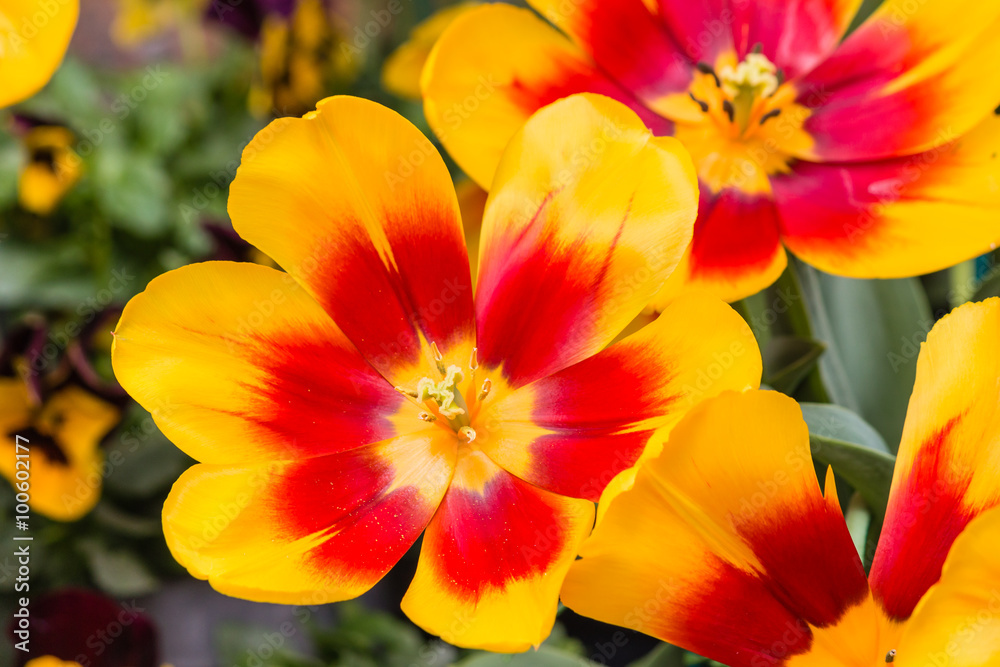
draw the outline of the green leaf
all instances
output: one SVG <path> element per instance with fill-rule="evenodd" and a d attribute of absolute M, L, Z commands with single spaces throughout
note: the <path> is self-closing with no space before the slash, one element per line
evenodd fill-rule
<path fill-rule="evenodd" d="M 893 451 L 898 447 L 910 393 L 915 379 L 916 361 L 920 346 L 934 322 L 926 295 L 917 279 L 883 280 L 859 280 L 828 275 L 805 265 L 798 264 L 814 335 L 829 347 L 819 362 L 824 382 L 832 401 L 857 413 L 878 430 Z"/>
<path fill-rule="evenodd" d="M 657 647 L 643 658 L 631 663 L 629 667 L 688 667 L 685 659 L 686 651 L 678 647 L 664 643 Z"/>
<path fill-rule="evenodd" d="M 594 663 L 578 656 L 549 647 L 543 646 L 536 651 L 529 651 L 524 653 L 511 655 L 504 654 L 482 653 L 470 657 L 456 664 L 456 667 L 594 667 Z"/>
<path fill-rule="evenodd" d="M 0 307 L 15 307 L 29 305 L 35 307 L 75 307 L 94 294 L 94 278 L 87 270 L 85 250 L 75 243 L 61 242 L 44 245 L 28 245 L 6 238 L 0 238 Z"/>
<path fill-rule="evenodd" d="M 993 297 L 1000 297 L 1000 271 L 994 271 L 987 274 L 972 297 L 970 301 L 981 301 Z"/>
<path fill-rule="evenodd" d="M 94 178 L 101 207 L 115 225 L 143 238 L 151 238 L 163 234 L 169 226 L 168 205 L 172 187 L 171 181 L 160 162 L 153 157 L 127 152 L 110 143 L 95 152 Z"/>
<path fill-rule="evenodd" d="M 126 597 L 144 595 L 154 592 L 159 586 L 159 581 L 135 553 L 124 550 L 113 550 L 97 539 L 81 540 L 80 548 L 85 554 L 92 576 L 101 589 L 115 597 Z"/>
<path fill-rule="evenodd" d="M 791 335 L 781 335 L 772 338 L 765 344 L 762 354 L 765 383 L 777 390 L 790 395 L 810 373 L 826 349 L 823 343 L 813 340 Z"/>
<path fill-rule="evenodd" d="M 895 462 L 880 434 L 856 414 L 839 406 L 803 403 L 801 407 L 804 419 L 809 427 L 810 441 L 813 459 L 820 463 L 829 465 L 862 496 L 879 524 L 886 508 Z"/>

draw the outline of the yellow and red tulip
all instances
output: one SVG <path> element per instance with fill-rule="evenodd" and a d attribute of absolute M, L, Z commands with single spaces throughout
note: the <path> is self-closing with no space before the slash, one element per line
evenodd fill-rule
<path fill-rule="evenodd" d="M 1000 658 L 1000 566 L 995 554 L 1000 540 L 1000 496 L 996 484 L 1000 447 L 1000 383 L 1000 298 L 962 306 L 936 324 L 919 356 L 917 374 L 892 483 L 888 508 L 871 572 L 867 577 L 842 515 L 830 469 L 822 493 L 812 464 L 807 427 L 794 400 L 775 392 L 726 393 L 702 402 L 674 428 L 663 454 L 640 469 L 633 488 L 615 497 L 571 570 L 561 596 L 567 606 L 587 616 L 636 629 L 735 667 L 790 666 L 960 665 L 967 667 L 994 665 Z"/>
<path fill-rule="evenodd" d="M 475 299 L 456 194 L 445 164 L 428 140 L 399 115 L 372 102 L 350 97 L 330 97 L 303 118 L 275 120 L 245 149 L 228 207 L 236 230 L 287 270 L 222 261 L 192 265 L 162 275 L 129 303 L 115 332 L 113 362 L 117 378 L 176 444 L 199 461 L 175 485 L 163 509 L 165 537 L 177 561 L 224 593 L 260 601 L 313 604 L 353 598 L 377 583 L 423 533 L 417 572 L 401 606 L 419 626 L 456 644 L 505 651 L 520 651 L 543 642 L 553 625 L 561 581 L 593 523 L 595 502 L 610 478 L 633 465 L 658 430 L 669 429 L 699 397 L 758 385 L 761 361 L 748 326 L 722 302 L 681 299 L 647 329 L 604 349 L 660 289 L 689 243 L 698 199 L 692 163 L 674 139 L 654 137 L 635 114 L 610 98 L 577 95 L 540 111 L 514 136 L 501 162 L 484 216 Z M 744 352 L 722 365 L 713 355 L 736 344 Z"/>
<path fill-rule="evenodd" d="M 460 166 L 484 187 L 489 185 L 506 141 L 533 111 L 568 94 L 586 91 L 608 95 L 630 105 L 656 135 L 676 135 L 692 153 L 702 187 L 699 216 L 689 253 L 660 298 L 661 303 L 683 287 L 708 290 L 728 300 L 743 298 L 771 284 L 786 266 L 785 248 L 822 270 L 846 276 L 880 278 L 909 276 L 941 269 L 986 251 L 1000 242 L 997 212 L 1000 208 L 1000 118 L 993 113 L 1000 100 L 1000 81 L 988 69 L 1000 56 L 1000 4 L 975 0 L 888 0 L 851 35 L 843 37 L 860 3 L 855 0 L 752 0 L 733 4 L 715 1 L 645 0 L 528 0 L 558 31 L 530 11 L 496 3 L 459 15 L 437 43 L 424 72 L 423 91 L 428 121 Z"/>

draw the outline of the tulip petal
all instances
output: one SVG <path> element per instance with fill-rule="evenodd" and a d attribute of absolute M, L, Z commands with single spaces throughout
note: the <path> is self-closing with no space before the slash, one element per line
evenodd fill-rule
<path fill-rule="evenodd" d="M 0 81 L 4 82 L 0 90 L 0 108 L 17 103 L 33 95 L 47 83 L 62 62 L 77 22 L 79 11 L 79 0 L 64 0 L 54 3 L 48 3 L 41 0 L 23 0 L 16 2 L 5 2 L 0 9 Z"/>
<path fill-rule="evenodd" d="M 402 602 L 402 609 L 415 624 L 457 646 L 504 652 L 519 652 L 540 644 L 548 636 L 554 622 L 560 586 L 581 542 L 593 525 L 594 508 L 592 502 L 562 497 L 537 489 L 495 466 L 482 452 L 471 451 L 460 458 L 451 486 L 424 536 L 416 574 Z"/>
<path fill-rule="evenodd" d="M 297 459 L 333 453 L 390 438 L 398 433 L 390 418 L 407 403 L 375 370 L 371 368 L 312 297 L 290 275 L 251 263 L 212 262 L 186 266 L 158 277 L 127 305 L 115 333 L 113 364 L 118 381 L 147 410 L 167 437 L 196 460 L 209 463 L 239 463 L 248 461 Z M 413 418 L 414 427 L 423 423 Z"/>
<path fill-rule="evenodd" d="M 802 162 L 794 166 L 792 174 L 772 180 L 780 215 L 783 239 L 788 248 L 807 262 L 827 272 L 854 277 L 875 278 L 905 277 L 942 269 L 990 250 L 1000 242 L 1000 230 L 995 219 L 1000 203 L 1000 159 L 996 158 L 1000 142 L 1000 116 L 991 115 L 985 122 L 955 142 L 915 156 L 871 163 L 822 165 Z"/>
<path fill-rule="evenodd" d="M 981 122 L 1000 101 L 1000 79 L 992 75 L 993 64 L 1000 60 L 1000 4 L 975 0 L 888 0 L 825 61 L 798 82 L 799 103 L 814 109 L 804 126 L 815 140 L 815 145 L 799 157 L 829 161 L 869 160 L 914 154 L 950 142 Z"/>
<path fill-rule="evenodd" d="M 1000 660 L 1000 563 L 996 556 L 1000 543 L 1000 510 L 992 509 L 971 522 L 953 544 L 942 571 L 940 581 L 931 588 L 921 601 L 903 632 L 894 661 L 900 667 L 923 667 L 927 665 L 947 665 L 955 667 L 982 667 L 995 664 Z"/>
<path fill-rule="evenodd" d="M 736 2 L 731 5 L 734 43 L 738 59 L 741 60 L 759 44 L 762 53 L 785 73 L 785 79 L 791 79 L 810 70 L 835 49 L 861 5 L 861 0 L 754 0 L 750 2 Z M 673 0 L 678 4 L 684 0 Z"/>
<path fill-rule="evenodd" d="M 644 107 L 635 97 L 602 71 L 587 55 L 561 34 L 528 10 L 497 3 L 469 11 L 455 20 L 438 41 L 424 70 L 422 86 L 425 112 L 428 122 L 449 153 L 469 176 L 485 189 L 490 189 L 495 171 L 507 142 L 535 111 L 568 95 L 583 92 L 599 93 L 617 99 L 630 106 L 657 135 L 670 135 L 672 124 Z"/>
<path fill-rule="evenodd" d="M 333 97 L 320 102 L 316 111 L 300 118 L 284 118 L 274 121 L 247 146 L 230 192 L 229 209 L 236 232 L 273 258 L 305 286 L 371 364 L 398 385 L 411 379 L 402 369 L 422 363 L 433 370 L 427 345 L 434 342 L 443 350 L 472 339 L 473 325 L 471 278 L 456 196 L 447 168 L 431 143 L 407 120 L 377 103 L 353 97 Z"/>
<path fill-rule="evenodd" d="M 731 302 L 753 294 L 772 284 L 785 269 L 787 260 L 779 233 L 779 223 L 774 201 L 766 195 L 746 193 L 736 188 L 727 188 L 715 194 L 702 185 L 698 217 L 695 227 L 693 241 L 680 265 L 651 305 L 656 310 L 662 310 L 670 300 L 683 290 L 702 291 Z"/>
<path fill-rule="evenodd" d="M 684 52 L 691 61 L 698 62 L 714 63 L 720 54 L 733 48 L 733 23 L 736 17 L 731 8 L 729 0 L 703 0 L 699 2 L 689 2 L 685 0 L 657 0 L 657 9 L 660 19 L 681 46 Z"/>
<path fill-rule="evenodd" d="M 490 433 L 482 446 L 491 459 L 508 471 L 537 486 L 561 495 L 598 500 L 609 481 L 640 459 L 657 455 L 662 447 L 662 433 L 672 427 L 694 403 L 725 390 L 742 390 L 759 386 L 762 361 L 750 328 L 736 312 L 720 301 L 689 295 L 676 299 L 656 321 L 600 353 L 551 376 L 533 382 L 484 410 L 488 423 L 502 424 L 497 434 Z"/>
<path fill-rule="evenodd" d="M 369 589 L 400 559 L 430 521 L 448 486 L 455 460 L 453 437 L 430 426 L 423 431 L 351 450 L 294 462 L 259 463 L 234 466 L 199 464 L 186 471 L 174 486 L 164 506 L 163 517 L 165 538 L 175 558 L 195 577 L 208 580 L 219 592 L 251 600 L 288 604 L 319 604 L 353 598 Z"/>
<path fill-rule="evenodd" d="M 874 596 L 890 619 L 898 622 L 909 617 L 926 590 L 939 579 L 942 565 L 954 540 L 976 516 L 1000 503 L 996 485 L 997 461 L 1000 454 L 1000 384 L 996 381 L 1000 374 L 1000 299 L 994 298 L 981 303 L 965 304 L 940 320 L 931 331 L 918 357 L 916 381 L 908 408 L 885 520 L 870 576 Z"/>
<path fill-rule="evenodd" d="M 661 455 L 640 468 L 634 487 L 616 498 L 573 564 L 561 594 L 564 604 L 581 614 L 641 631 L 734 667 L 783 664 L 817 664 L 821 655 L 837 659 L 839 664 L 868 664 L 877 651 L 876 619 L 864 572 L 841 513 L 831 473 L 827 477 L 825 498 L 821 494 L 810 456 L 808 432 L 796 402 L 774 391 L 727 392 L 698 404 L 674 429 Z"/>
<path fill-rule="evenodd" d="M 692 77 L 694 63 L 684 55 L 679 46 L 664 25 L 642 0 L 581 0 L 568 3 L 563 0 L 530 0 L 529 4 L 573 39 L 579 47 L 589 55 L 601 70 L 605 71 L 624 88 L 632 92 L 641 100 L 652 104 L 659 98 L 673 93 L 686 91 Z"/>
<path fill-rule="evenodd" d="M 420 82 L 423 69 L 434 45 L 449 25 L 463 13 L 477 6 L 477 2 L 467 1 L 445 7 L 439 10 L 413 28 L 408 39 L 386 58 L 382 67 L 381 80 L 385 89 L 400 97 L 417 100 L 421 98 Z"/>
<path fill-rule="evenodd" d="M 479 355 L 486 366 L 499 367 L 514 388 L 574 364 L 604 348 L 647 304 L 677 264 L 689 242 L 698 202 L 693 165 L 679 142 L 670 138 L 654 138 L 639 118 L 625 106 L 607 97 L 580 94 L 553 104 L 536 114 L 511 141 L 501 162 L 484 216 L 476 297 Z"/>

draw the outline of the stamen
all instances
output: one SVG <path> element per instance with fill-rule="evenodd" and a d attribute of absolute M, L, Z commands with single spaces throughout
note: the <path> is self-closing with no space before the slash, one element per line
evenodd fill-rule
<path fill-rule="evenodd" d="M 417 416 L 422 420 L 428 422 L 434 422 L 438 418 L 431 414 L 426 412 L 422 412 Z"/>
<path fill-rule="evenodd" d="M 710 106 L 705 102 L 696 98 L 693 93 L 689 92 L 689 96 L 694 102 L 698 104 L 702 112 L 708 112 Z"/>
<path fill-rule="evenodd" d="M 700 72 L 704 74 L 710 74 L 713 78 L 715 82 L 716 86 L 721 88 L 721 81 L 719 77 L 712 66 L 707 63 L 703 61 L 699 61 L 696 65 L 696 69 Z"/>
<path fill-rule="evenodd" d="M 443 363 L 443 357 L 435 342 L 431 342 L 431 348 L 435 363 L 438 371 L 443 375 L 446 373 L 446 369 Z"/>
<path fill-rule="evenodd" d="M 490 392 L 492 385 L 491 380 L 488 378 L 484 380 L 480 393 L 478 394 L 477 401 L 481 401 L 487 397 Z"/>
<path fill-rule="evenodd" d="M 470 364 L 470 370 L 475 371 L 479 368 L 478 359 L 478 348 L 473 348 L 471 355 Z"/>
<path fill-rule="evenodd" d="M 758 54 L 762 53 L 762 44 L 761 42 L 757 42 L 753 47 L 751 50 L 751 53 Z"/>
<path fill-rule="evenodd" d="M 405 396 L 416 399 L 419 395 L 416 391 L 406 389 L 400 386 L 394 386 L 394 390 Z"/>
<path fill-rule="evenodd" d="M 896 649 L 891 649 L 887 654 L 885 658 L 885 662 L 888 663 L 892 663 L 894 662 L 894 658 L 896 654 Z"/>
<path fill-rule="evenodd" d="M 476 431 L 472 427 L 468 426 L 462 426 L 458 431 L 458 435 L 464 438 L 467 443 L 471 443 L 476 439 L 477 435 Z"/>
<path fill-rule="evenodd" d="M 778 87 L 779 87 L 784 83 L 785 79 L 785 74 L 783 69 L 778 69 L 775 74 L 776 82 L 777 82 L 777 86 L 773 92 L 769 96 L 773 96 L 777 91 Z"/>
<path fill-rule="evenodd" d="M 733 105 L 730 100 L 723 100 L 723 109 L 727 114 L 731 123 L 735 121 L 735 110 Z"/>
<path fill-rule="evenodd" d="M 768 119 L 776 117 L 780 115 L 782 110 L 779 108 L 775 108 L 777 109 L 773 109 L 762 116 L 759 122 L 760 125 L 763 125 Z"/>
<path fill-rule="evenodd" d="M 1000 115 L 1000 105 L 999 105 L 995 108 L 994 113 L 996 115 Z"/>

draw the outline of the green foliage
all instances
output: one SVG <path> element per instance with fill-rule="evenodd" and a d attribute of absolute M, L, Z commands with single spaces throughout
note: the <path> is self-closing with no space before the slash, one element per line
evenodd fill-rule
<path fill-rule="evenodd" d="M 804 300 L 816 337 L 828 347 L 819 364 L 822 379 L 832 401 L 857 413 L 877 429 L 893 451 L 898 447 L 907 406 L 915 377 L 916 361 L 920 346 L 934 322 L 926 296 L 917 279 L 885 280 L 859 280 L 828 275 L 800 264 Z"/>

